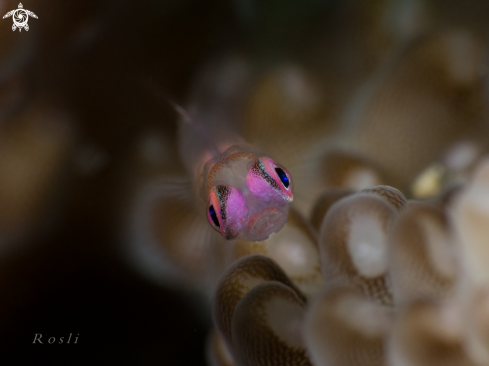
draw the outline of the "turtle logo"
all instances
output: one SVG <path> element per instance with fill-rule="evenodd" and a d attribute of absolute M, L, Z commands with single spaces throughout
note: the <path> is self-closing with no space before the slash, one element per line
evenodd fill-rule
<path fill-rule="evenodd" d="M 19 2 L 18 9 L 13 10 L 4 15 L 3 18 L 4 19 L 11 16 L 13 17 L 13 23 L 12 30 L 15 31 L 18 27 L 19 33 L 23 27 L 27 32 L 29 29 L 29 27 L 27 23 L 28 21 L 29 16 L 33 17 L 37 19 L 39 17 L 32 12 L 28 10 L 23 9 L 23 4 Z"/>

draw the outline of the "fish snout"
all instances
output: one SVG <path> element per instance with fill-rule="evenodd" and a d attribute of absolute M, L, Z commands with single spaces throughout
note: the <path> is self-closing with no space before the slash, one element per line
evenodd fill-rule
<path fill-rule="evenodd" d="M 248 222 L 247 226 L 249 234 L 249 239 L 253 241 L 262 241 L 267 239 L 272 233 L 277 232 L 282 229 L 287 219 L 287 213 L 280 210 L 276 208 L 269 208 L 253 215 Z"/>

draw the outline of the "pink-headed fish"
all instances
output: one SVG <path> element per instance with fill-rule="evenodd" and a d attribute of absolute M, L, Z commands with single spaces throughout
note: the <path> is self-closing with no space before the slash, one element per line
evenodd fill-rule
<path fill-rule="evenodd" d="M 128 242 L 126 255 L 136 266 L 159 282 L 192 288 L 201 293 L 211 294 L 218 277 L 233 259 L 234 245 L 230 245 L 229 240 L 238 239 L 248 242 L 266 240 L 272 233 L 280 231 L 286 223 L 294 195 L 294 186 L 288 169 L 274 160 L 274 156 L 285 157 L 275 150 L 275 156 L 267 155 L 260 146 L 268 148 L 270 144 L 257 145 L 245 141 L 245 111 L 249 97 L 256 85 L 260 72 L 256 65 L 241 57 L 227 56 L 210 62 L 198 76 L 184 109 L 174 104 L 175 109 L 181 114 L 177 141 L 171 141 L 170 135 L 164 134 L 160 140 L 161 148 L 156 150 L 156 161 L 160 162 L 157 169 L 144 159 L 138 160 L 132 172 L 145 182 L 138 190 L 130 209 L 125 237 Z M 144 150 L 144 156 L 154 148 L 147 149 L 146 142 L 139 147 Z"/>
<path fill-rule="evenodd" d="M 293 186 L 292 179 L 287 169 L 252 145 L 244 141 L 240 136 L 240 109 L 250 83 L 250 67 L 241 60 L 227 60 L 223 63 L 218 62 L 208 69 L 196 87 L 188 109 L 189 119 L 181 124 L 179 149 L 181 157 L 193 182 L 194 190 L 203 203 L 207 220 L 214 229 L 227 239 L 238 238 L 253 241 L 261 241 L 267 239 L 269 235 L 280 230 L 286 222 L 289 207 L 293 199 Z"/>

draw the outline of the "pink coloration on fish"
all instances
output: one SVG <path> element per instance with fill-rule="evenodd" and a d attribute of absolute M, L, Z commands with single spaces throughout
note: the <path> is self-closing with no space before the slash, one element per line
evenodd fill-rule
<path fill-rule="evenodd" d="M 247 63 L 239 59 L 227 59 L 222 62 L 213 63 L 197 85 L 187 113 L 193 119 L 181 124 L 180 135 L 180 153 L 187 169 L 191 176 L 196 191 L 205 205 L 207 219 L 212 227 L 228 240 L 238 238 L 250 241 L 261 241 L 267 239 L 269 235 L 280 230 L 287 220 L 288 210 L 293 198 L 291 177 L 285 168 L 263 154 L 259 149 L 245 142 L 239 137 L 242 105 L 251 84 L 251 69 Z"/>
<path fill-rule="evenodd" d="M 243 147 L 233 146 L 214 160 L 210 160 L 205 165 L 203 174 L 207 177 L 203 186 L 211 187 L 208 194 L 207 207 L 207 218 L 212 227 L 222 234 L 226 239 L 242 238 L 255 241 L 265 240 L 272 233 L 280 230 L 286 222 L 289 205 L 293 199 L 291 178 L 288 172 L 271 159 L 266 157 L 258 158 L 254 155 L 243 151 Z"/>
<path fill-rule="evenodd" d="M 207 217 L 210 224 L 225 237 L 230 239 L 236 237 L 242 229 L 243 220 L 242 217 L 246 217 L 247 213 L 247 207 L 243 196 L 240 191 L 234 188 L 223 185 L 217 185 L 211 189 L 208 206 Z"/>
<path fill-rule="evenodd" d="M 256 160 L 248 173 L 246 182 L 253 194 L 264 199 L 275 199 L 279 200 L 283 199 L 293 201 L 292 184 L 290 176 L 286 170 L 271 159 L 266 157 L 263 157 Z"/>

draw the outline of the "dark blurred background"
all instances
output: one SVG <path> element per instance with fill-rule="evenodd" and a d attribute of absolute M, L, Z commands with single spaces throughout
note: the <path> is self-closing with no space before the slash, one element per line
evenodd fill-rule
<path fill-rule="evenodd" d="M 141 85 L 140 80 L 152 80 L 176 100 L 182 100 L 200 63 L 215 50 L 235 41 L 239 34 L 230 1 L 159 1 L 24 1 L 24 8 L 33 11 L 39 19 L 29 18 L 30 31 L 11 32 L 12 18 L 0 21 L 0 175 L 0 248 L 0 345 L 2 365 L 39 364 L 89 365 L 116 364 L 139 365 L 204 365 L 204 344 L 209 321 L 191 307 L 187 295 L 149 283 L 125 264 L 118 253 L 120 210 L 132 178 L 130 163 L 136 141 L 149 130 L 174 140 L 177 117 L 173 111 Z M 79 338 L 77 344 L 46 344 L 48 337 L 64 337 L 65 343 L 70 333 Z M 16 1 L 0 1 L 2 15 L 18 7 Z M 36 332 L 42 334 L 44 345 L 32 344 Z"/>

